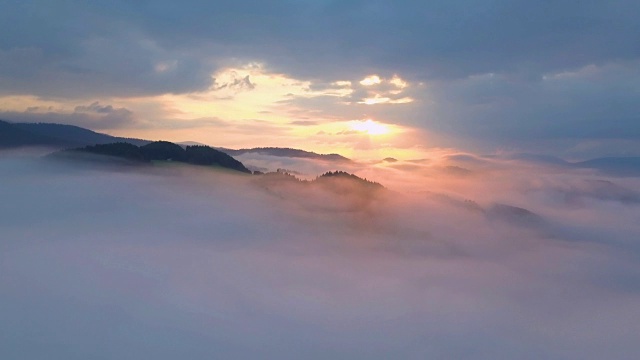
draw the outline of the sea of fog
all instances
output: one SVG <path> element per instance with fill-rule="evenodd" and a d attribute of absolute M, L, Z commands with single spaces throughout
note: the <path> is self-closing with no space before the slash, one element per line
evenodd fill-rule
<path fill-rule="evenodd" d="M 611 176 L 589 170 L 462 154 L 445 154 L 431 160 L 341 164 L 250 155 L 239 159 L 256 169 L 286 168 L 300 172 L 300 177 L 312 178 L 326 170 L 345 170 L 387 186 L 387 191 L 374 192 L 356 189 L 346 192 L 282 181 L 261 182 L 258 177 L 189 166 L 162 166 L 139 168 L 96 167 L 47 161 L 30 153 L 0 153 L 0 359 L 561 359 L 638 359 L 640 350 L 640 178 Z"/>

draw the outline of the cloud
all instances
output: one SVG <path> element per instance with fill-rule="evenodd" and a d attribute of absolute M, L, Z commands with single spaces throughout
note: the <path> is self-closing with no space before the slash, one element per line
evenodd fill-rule
<path fill-rule="evenodd" d="M 41 106 L 29 107 L 23 112 L 7 110 L 0 110 L 0 118 L 7 119 L 13 122 L 40 123 L 57 123 L 68 124 L 95 129 L 104 129 L 125 128 L 135 125 L 136 119 L 133 112 L 126 108 L 116 108 L 111 105 L 102 105 L 97 101 L 87 105 L 77 105 L 71 113 L 63 109 L 57 109 L 51 106 Z"/>
<path fill-rule="evenodd" d="M 431 1 L 353 1 L 349 3 L 245 0 L 230 4 L 193 0 L 180 4 L 167 0 L 138 4 L 117 0 L 106 4 L 71 1 L 54 6 L 45 1 L 2 3 L 0 13 L 0 95 L 29 95 L 86 102 L 116 98 L 137 98 L 167 94 L 200 94 L 218 86 L 248 90 L 261 85 L 255 77 L 225 81 L 212 77 L 221 70 L 257 63 L 264 64 L 265 72 L 307 83 L 310 93 L 318 89 L 328 98 L 310 99 L 299 96 L 290 101 L 308 114 L 355 119 L 370 116 L 377 120 L 428 130 L 432 136 L 427 141 L 435 146 L 458 146 L 470 151 L 522 148 L 541 149 L 578 156 L 588 145 L 593 153 L 615 148 L 617 154 L 637 154 L 638 82 L 640 26 L 633 15 L 640 9 L 636 1 L 624 0 L 579 5 L 561 1 L 542 5 L 524 1 L 485 1 L 455 0 L 443 4 Z M 379 78 L 366 87 L 360 81 Z"/>
<path fill-rule="evenodd" d="M 582 207 L 588 206 L 588 200 L 610 201 L 632 206 L 640 204 L 640 193 L 636 191 L 617 184 L 612 181 L 596 179 L 598 180 L 587 179 L 589 180 L 573 181 L 563 184 L 557 184 L 555 189 L 547 184 L 546 189 L 550 193 L 547 195 L 571 205 Z"/>
<path fill-rule="evenodd" d="M 387 78 L 383 78 L 377 75 L 371 75 L 360 81 L 352 80 L 343 80 L 330 83 L 310 83 L 308 92 L 294 95 L 279 102 L 279 106 L 291 117 L 298 117 L 302 116 L 322 120 L 326 122 L 350 120 L 361 118 L 364 113 L 368 117 L 391 123 L 404 123 L 403 115 L 416 110 L 416 106 L 409 106 L 414 100 L 413 95 L 419 86 L 409 83 L 397 75 Z"/>
<path fill-rule="evenodd" d="M 251 82 L 249 74 L 241 78 L 237 78 L 235 72 L 232 76 L 234 78 L 230 82 L 226 82 L 220 83 L 216 82 L 214 85 L 215 90 L 221 90 L 227 88 L 231 89 L 235 91 L 249 91 L 255 89 L 255 84 Z"/>
<path fill-rule="evenodd" d="M 635 120 L 638 109 L 637 93 L 638 62 L 626 64 L 595 66 L 589 66 L 570 73 L 551 74 L 534 81 L 524 81 L 505 74 L 488 73 L 450 82 L 435 82 L 425 88 L 425 94 L 415 96 L 420 100 L 426 99 L 430 101 L 420 103 L 420 109 L 403 118 L 408 123 L 459 139 L 466 138 L 467 145 L 478 145 L 486 151 L 493 152 L 499 148 L 553 154 L 571 154 L 578 157 L 601 156 L 603 152 L 612 155 L 635 154 L 637 149 L 629 139 L 636 139 L 640 134 Z M 596 142 L 600 144 L 596 150 L 594 146 L 589 154 L 585 145 L 589 143 L 593 146 Z"/>
<path fill-rule="evenodd" d="M 300 121 L 293 121 L 289 124 L 295 125 L 302 126 L 313 126 L 318 125 L 318 122 L 310 120 L 302 120 Z"/>
<path fill-rule="evenodd" d="M 469 180 L 451 173 L 445 178 L 434 177 L 428 162 L 421 170 L 402 171 L 386 165 L 344 165 L 370 179 L 383 182 L 390 190 L 376 197 L 355 193 L 337 194 L 327 189 L 275 183 L 267 189 L 253 178 L 197 168 L 163 167 L 144 170 L 81 169 L 3 153 L 1 157 L 0 220 L 4 235 L 0 239 L 0 288 L 3 293 L 0 355 L 7 358 L 52 356 L 72 359 L 101 354 L 107 357 L 152 356 L 159 359 L 187 356 L 191 358 L 229 357 L 324 358 L 328 352 L 337 358 L 440 357 L 470 359 L 513 357 L 583 359 L 624 358 L 636 355 L 640 292 L 636 237 L 639 206 L 605 200 L 597 196 L 580 208 L 540 196 L 540 192 L 554 193 L 560 184 L 579 183 L 585 174 L 542 167 L 534 169 L 513 161 L 494 161 L 499 165 Z M 408 179 L 427 188 L 428 192 L 401 182 Z M 637 187 L 639 178 L 629 178 L 626 187 Z"/>
<path fill-rule="evenodd" d="M 5 32 L 0 42 L 4 50 L 40 49 L 44 60 L 57 60 L 56 65 L 71 65 L 79 58 L 87 71 L 102 70 L 111 75 L 118 75 L 114 84 L 131 85 L 121 73 L 139 66 L 143 72 L 135 80 L 144 80 L 156 88 L 137 86 L 139 90 L 158 91 L 164 78 L 158 74 L 152 75 L 155 63 L 178 60 L 178 71 L 186 80 L 174 76 L 165 91 L 184 91 L 188 85 L 197 90 L 202 84 L 190 75 L 200 74 L 212 60 L 223 62 L 230 58 L 266 61 L 275 68 L 297 77 L 335 79 L 372 69 L 381 73 L 400 72 L 411 78 L 465 77 L 473 74 L 493 72 L 541 75 L 587 65 L 638 58 L 633 42 L 640 29 L 631 14 L 638 5 L 631 1 L 616 1 L 605 4 L 585 4 L 579 8 L 562 2 L 540 7 L 523 1 L 474 4 L 467 0 L 452 1 L 444 5 L 427 2 L 407 1 L 392 4 L 381 1 L 340 4 L 324 2 L 315 4 L 286 1 L 261 2 L 242 1 L 232 5 L 193 0 L 185 7 L 166 0 L 149 5 L 118 1 L 105 5 L 74 2 L 55 8 L 43 2 L 29 5 L 13 3 L 4 4 L 4 14 L 15 14 L 2 23 L 13 32 Z M 41 20 L 27 28 L 24 20 L 35 17 Z M 111 52 L 118 61 L 110 62 L 106 52 Z M 122 62 L 123 54 L 135 62 Z M 65 17 L 64 25 L 55 19 Z M 256 10 L 248 14 L 247 7 Z M 92 54 L 105 56 L 102 60 Z M 48 72 L 37 72 L 37 77 Z"/>
<path fill-rule="evenodd" d="M 100 103 L 96 101 L 87 106 L 80 105 L 75 107 L 75 112 L 95 113 L 100 114 L 117 114 L 117 113 L 130 115 L 132 112 L 124 108 L 115 109 L 112 105 L 100 105 Z"/>
<path fill-rule="evenodd" d="M 46 3 L 2 5 L 4 14 L 13 14 L 10 19 L 3 19 L 3 35 L 0 39 L 0 77 L 3 81 L 0 93 L 9 94 L 27 94 L 45 96 L 83 98 L 94 98 L 100 96 L 132 96 L 187 92 L 205 89 L 212 83 L 211 76 L 216 67 L 200 61 L 197 54 L 162 48 L 157 41 L 146 36 L 133 26 L 88 5 L 76 2 L 54 7 Z"/>

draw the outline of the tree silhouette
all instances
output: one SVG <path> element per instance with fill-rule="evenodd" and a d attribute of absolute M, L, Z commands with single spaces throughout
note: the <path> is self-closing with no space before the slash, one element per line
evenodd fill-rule
<path fill-rule="evenodd" d="M 185 150 L 186 162 L 198 165 L 214 165 L 228 168 L 247 173 L 251 173 L 242 163 L 223 152 L 219 151 L 208 146 L 196 145 L 194 146 L 187 146 Z"/>
<path fill-rule="evenodd" d="M 186 161 L 186 153 L 184 149 L 180 146 L 176 144 L 170 142 L 164 141 L 156 141 L 140 147 L 140 148 L 146 160 L 158 160 L 165 161 L 169 160 L 174 161 Z"/>
<path fill-rule="evenodd" d="M 86 152 L 95 154 L 113 156 L 118 157 L 134 161 L 144 162 L 146 160 L 140 148 L 134 145 L 127 143 L 121 142 L 116 143 L 106 144 L 100 144 L 91 146 L 87 146 L 83 148 L 75 149 L 74 151 Z"/>
<path fill-rule="evenodd" d="M 88 146 L 68 151 L 63 151 L 62 154 L 66 154 L 76 152 L 82 152 L 116 157 L 139 162 L 164 161 L 174 161 L 206 166 L 216 166 L 231 169 L 250 174 L 252 173 L 243 164 L 227 154 L 207 146 L 189 146 L 184 149 L 178 145 L 167 141 L 158 141 L 140 147 L 127 143 L 121 142 L 109 144 L 104 144 Z"/>

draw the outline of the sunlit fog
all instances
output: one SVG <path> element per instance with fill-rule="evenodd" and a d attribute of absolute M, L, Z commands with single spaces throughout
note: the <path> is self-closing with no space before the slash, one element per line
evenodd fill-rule
<path fill-rule="evenodd" d="M 88 166 L 49 160 L 32 154 L 12 153 L 0 156 L 0 229 L 0 266 L 2 358 L 116 359 L 237 358 L 387 359 L 391 358 L 530 359 L 632 359 L 636 353 L 640 318 L 639 207 L 638 179 L 501 159 L 484 159 L 458 153 L 430 163 L 391 162 L 343 165 L 343 169 L 383 184 L 385 189 L 332 186 L 185 166 L 139 168 Z M 304 160 L 286 166 L 320 172 L 330 164 Z M 246 164 L 272 170 L 276 160 L 265 157 L 244 160 Z"/>

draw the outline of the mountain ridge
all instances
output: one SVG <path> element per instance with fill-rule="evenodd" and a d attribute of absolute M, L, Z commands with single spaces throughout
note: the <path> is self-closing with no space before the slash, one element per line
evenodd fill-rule
<path fill-rule="evenodd" d="M 316 159 L 337 162 L 352 162 L 352 160 L 336 153 L 326 154 L 320 154 L 304 150 L 284 147 L 258 147 L 256 148 L 231 149 L 225 148 L 219 148 L 219 150 L 228 153 L 229 155 L 236 156 L 249 153 L 267 155 L 279 157 L 304 158 Z"/>
<path fill-rule="evenodd" d="M 77 126 L 71 125 L 51 123 L 15 123 L 0 119 L 0 149 L 7 149 L 25 147 L 47 147 L 61 149 L 122 142 L 138 146 L 143 146 L 154 142 L 149 140 L 112 136 Z M 640 176 L 640 157 L 604 157 L 574 162 L 570 162 L 560 158 L 546 155 L 523 153 L 510 156 L 510 159 L 576 169 L 591 169 L 616 176 Z M 232 157 L 247 154 L 257 154 L 280 157 L 312 159 L 340 163 L 350 163 L 352 160 L 336 153 L 328 154 L 319 154 L 314 152 L 298 149 L 282 147 L 263 147 L 234 149 L 211 147 Z M 178 144 L 183 147 L 192 146 L 207 146 L 189 141 Z"/>
<path fill-rule="evenodd" d="M 150 140 L 132 138 L 118 137 L 98 132 L 74 125 L 51 123 L 15 123 L 0 119 L 0 148 L 10 148 L 34 146 L 44 146 L 62 149 L 65 148 L 122 142 L 142 146 L 154 142 Z M 299 149 L 280 147 L 261 147 L 255 148 L 233 149 L 218 147 L 211 147 L 232 156 L 236 156 L 248 153 L 254 153 L 273 156 L 283 157 L 315 159 L 336 162 L 350 162 L 353 161 L 337 153 L 327 154 L 320 154 L 313 152 Z M 209 146 L 201 143 L 190 141 L 176 143 L 182 147 L 191 146 Z"/>
<path fill-rule="evenodd" d="M 63 148 L 120 142 L 130 143 L 138 146 L 150 143 L 151 141 L 140 139 L 119 137 L 108 135 L 74 125 L 59 124 L 53 123 L 14 123 L 4 120 L 0 120 L 0 148 L 12 148 L 34 146 L 44 146 L 58 148 Z"/>
<path fill-rule="evenodd" d="M 165 141 L 157 141 L 145 145 L 139 146 L 124 142 L 90 145 L 78 148 L 59 151 L 51 155 L 55 158 L 77 159 L 79 154 L 90 154 L 107 156 L 127 161 L 131 164 L 140 164 L 151 163 L 154 161 L 166 161 L 205 166 L 216 166 L 250 174 L 252 173 L 239 161 L 227 154 L 207 146 L 188 146 L 184 149 L 179 145 Z"/>
<path fill-rule="evenodd" d="M 636 156 L 614 156 L 594 158 L 582 161 L 576 161 L 572 162 L 553 156 L 524 153 L 514 155 L 510 157 L 511 159 L 525 161 L 530 163 L 548 165 L 571 169 L 593 169 L 597 171 L 615 176 L 640 176 L 640 157 Z"/>

